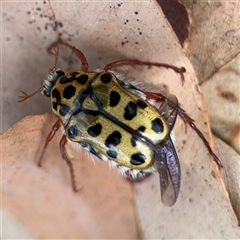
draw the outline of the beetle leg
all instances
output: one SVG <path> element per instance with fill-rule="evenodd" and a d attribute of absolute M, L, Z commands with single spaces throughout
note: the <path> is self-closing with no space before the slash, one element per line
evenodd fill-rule
<path fill-rule="evenodd" d="M 25 93 L 27 92 L 22 91 L 20 92 L 24 95 L 18 97 L 21 99 L 17 102 L 22 102 L 28 99 L 29 98 L 33 97 L 34 95 L 42 91 L 43 87 L 42 85 L 41 87 L 34 92 L 30 94 Z"/>
<path fill-rule="evenodd" d="M 56 71 L 57 67 L 59 52 L 59 46 L 57 45 L 58 46 L 54 46 L 48 49 L 48 52 L 53 55 L 55 56 L 55 59 L 54 66 L 51 70 L 50 68 L 50 72 L 52 72 Z"/>
<path fill-rule="evenodd" d="M 184 67 L 179 68 L 173 65 L 166 64 L 162 63 L 152 62 L 143 61 L 135 60 L 130 60 L 125 59 L 116 61 L 113 62 L 108 64 L 104 67 L 104 71 L 108 71 L 114 68 L 121 66 L 127 65 L 132 66 L 139 65 L 143 65 L 151 67 L 151 66 L 160 67 L 169 68 L 173 70 L 177 73 L 179 73 L 181 76 L 182 86 L 184 83 L 184 77 L 183 73 L 187 71 L 186 70 Z"/>
<path fill-rule="evenodd" d="M 214 160 L 217 164 L 219 168 L 223 166 L 219 158 L 215 155 L 210 146 L 208 142 L 202 133 L 197 127 L 194 123 L 194 120 L 187 114 L 185 110 L 178 106 L 178 114 L 182 119 L 182 120 L 190 126 L 198 135 L 202 140 L 204 144 L 208 150 L 209 154 L 213 157 Z M 166 97 L 160 93 L 148 92 L 144 92 L 148 100 L 149 99 L 153 99 L 158 102 L 161 102 L 166 99 Z"/>
<path fill-rule="evenodd" d="M 72 50 L 74 55 L 80 60 L 81 64 L 81 71 L 83 71 L 87 72 L 88 70 L 88 63 L 85 56 L 84 55 L 80 50 L 69 44 L 61 40 L 58 40 L 51 44 L 52 45 L 48 48 L 48 52 L 52 54 L 53 54 L 53 49 L 60 45 L 63 45 L 68 47 Z"/>
<path fill-rule="evenodd" d="M 61 125 L 60 120 L 57 120 L 53 126 L 47 137 L 45 141 L 45 143 L 40 155 L 38 162 L 38 166 L 40 167 L 42 166 L 42 162 L 43 156 L 49 142 L 51 141 L 55 134 L 57 132 Z"/>
<path fill-rule="evenodd" d="M 66 135 L 63 135 L 60 141 L 60 151 L 63 158 L 67 163 L 70 169 L 71 179 L 72 187 L 75 192 L 79 191 L 79 190 L 76 185 L 76 183 L 74 171 L 73 165 L 70 159 L 67 154 L 65 147 L 66 143 L 67 143 L 67 139 Z"/>

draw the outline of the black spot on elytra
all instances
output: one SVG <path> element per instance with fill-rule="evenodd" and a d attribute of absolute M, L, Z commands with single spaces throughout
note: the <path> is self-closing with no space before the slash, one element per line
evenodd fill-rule
<path fill-rule="evenodd" d="M 65 105 L 66 104 L 62 104 L 61 103 L 59 112 L 61 116 L 66 116 L 70 109 L 69 106 Z"/>
<path fill-rule="evenodd" d="M 137 114 L 137 107 L 135 103 L 131 101 L 126 105 L 127 106 L 123 109 L 125 110 L 124 114 L 124 118 L 127 120 L 132 120 Z"/>
<path fill-rule="evenodd" d="M 163 125 L 162 121 L 158 118 L 154 118 L 156 119 L 152 120 L 152 130 L 158 134 L 159 134 L 163 132 Z"/>
<path fill-rule="evenodd" d="M 144 101 L 140 100 L 137 101 L 137 106 L 138 106 L 143 109 L 147 107 L 147 105 Z"/>
<path fill-rule="evenodd" d="M 78 134 L 79 133 L 78 128 L 74 125 L 73 125 L 69 127 L 68 130 L 68 136 L 71 138 L 75 138 Z"/>
<path fill-rule="evenodd" d="M 112 158 L 116 158 L 117 156 L 117 152 L 114 150 L 107 150 L 107 152 L 106 152 L 108 156 L 110 156 Z"/>
<path fill-rule="evenodd" d="M 119 93 L 115 91 L 111 91 L 110 96 L 110 106 L 113 107 L 114 107 L 119 103 L 120 99 L 120 94 Z"/>
<path fill-rule="evenodd" d="M 62 83 L 60 84 L 71 82 L 72 80 L 69 81 L 69 78 L 65 76 L 64 76 L 59 79 L 59 83 Z"/>
<path fill-rule="evenodd" d="M 104 83 L 109 83 L 110 82 L 112 77 L 111 74 L 107 73 L 106 73 L 101 76 L 101 81 Z"/>
<path fill-rule="evenodd" d="M 67 99 L 69 99 L 75 95 L 76 89 L 74 86 L 70 85 L 66 87 L 63 91 L 63 97 Z"/>
<path fill-rule="evenodd" d="M 99 124 L 94 125 L 96 126 L 89 127 L 87 131 L 89 135 L 93 137 L 97 137 L 101 132 L 102 128 L 102 125 L 98 123 Z"/>
<path fill-rule="evenodd" d="M 59 81 L 59 83 L 64 84 L 64 83 L 68 83 L 73 81 L 76 80 L 76 75 L 80 73 L 77 72 L 74 72 L 69 75 L 67 76 L 69 77 L 65 76 L 61 77 Z"/>
<path fill-rule="evenodd" d="M 146 128 L 145 126 L 140 126 L 137 130 L 141 132 L 144 132 Z"/>
<path fill-rule="evenodd" d="M 121 142 L 121 137 L 122 137 L 119 131 L 114 131 L 113 133 L 108 136 L 105 142 L 105 144 L 107 147 L 116 146 Z"/>
<path fill-rule="evenodd" d="M 131 138 L 131 143 L 133 147 L 136 147 L 137 143 L 136 145 L 136 139 L 133 135 Z"/>
<path fill-rule="evenodd" d="M 140 165 L 144 163 L 145 163 L 146 157 L 144 154 L 140 153 L 136 153 L 137 154 L 133 154 L 131 157 L 130 163 L 134 165 Z"/>
<path fill-rule="evenodd" d="M 51 95 L 52 93 L 52 98 L 56 98 L 56 103 L 58 106 L 61 102 L 61 99 L 59 91 L 55 88 L 52 92 Z"/>
<path fill-rule="evenodd" d="M 87 83 L 85 82 L 87 82 L 89 78 L 87 74 L 83 74 L 81 75 L 77 78 L 77 82 L 83 85 Z"/>

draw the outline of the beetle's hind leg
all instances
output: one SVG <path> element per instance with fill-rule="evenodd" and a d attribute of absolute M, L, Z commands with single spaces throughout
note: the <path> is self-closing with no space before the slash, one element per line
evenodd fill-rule
<path fill-rule="evenodd" d="M 48 145 L 48 144 L 53 138 L 56 133 L 60 127 L 61 125 L 60 120 L 57 120 L 54 125 L 53 125 L 51 130 L 48 135 L 45 141 L 45 143 L 40 155 L 39 159 L 38 160 L 38 166 L 41 167 L 42 165 L 42 161 L 44 153 Z"/>
<path fill-rule="evenodd" d="M 60 149 L 61 155 L 63 158 L 67 163 L 70 169 L 71 179 L 72 186 L 73 190 L 77 192 L 78 191 L 81 189 L 77 188 L 74 171 L 73 165 L 70 159 L 67 154 L 65 147 L 66 143 L 67 143 L 67 139 L 66 135 L 63 135 L 60 141 Z M 50 141 L 52 140 L 56 133 L 59 129 L 61 125 L 61 124 L 60 120 L 57 120 L 53 126 L 46 139 L 45 142 L 44 146 L 41 152 L 40 156 L 38 160 L 38 166 L 41 167 L 44 153 Z"/>
<path fill-rule="evenodd" d="M 187 114 L 185 110 L 180 107 L 178 107 L 178 114 L 186 124 L 188 124 L 198 135 L 202 140 L 204 144 L 208 150 L 209 154 L 213 157 L 214 160 L 217 164 L 219 168 L 223 166 L 220 160 L 215 154 L 211 148 L 208 142 L 202 133 L 197 127 L 194 123 L 194 120 Z M 156 101 L 157 102 L 162 102 L 168 97 L 166 97 L 160 93 L 150 92 L 144 92 L 147 98 L 148 99 L 152 99 Z"/>

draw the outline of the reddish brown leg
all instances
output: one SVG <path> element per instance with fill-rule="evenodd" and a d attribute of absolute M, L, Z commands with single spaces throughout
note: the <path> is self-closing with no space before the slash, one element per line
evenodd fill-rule
<path fill-rule="evenodd" d="M 50 68 L 50 72 L 52 72 L 56 71 L 57 67 L 59 52 L 59 46 L 58 45 L 49 49 L 48 50 L 49 53 L 55 56 L 55 59 L 54 66 L 51 70 Z"/>
<path fill-rule="evenodd" d="M 45 143 L 39 158 L 38 162 L 38 166 L 41 167 L 42 165 L 42 159 L 45 151 L 49 142 L 51 141 L 55 134 L 57 132 L 61 125 L 60 120 L 57 120 L 53 126 L 51 131 L 49 133 L 45 141 Z"/>
<path fill-rule="evenodd" d="M 41 92 L 43 88 L 43 86 L 41 86 L 41 87 L 31 94 L 28 95 L 26 92 L 22 91 L 20 92 L 24 95 L 22 96 L 20 96 L 18 97 L 22 99 L 17 102 L 22 102 L 28 99 L 29 98 L 30 98 L 39 92 Z"/>
<path fill-rule="evenodd" d="M 114 68 L 121 66 L 128 65 L 132 66 L 139 65 L 143 65 L 151 67 L 151 66 L 162 67 L 169 68 L 173 70 L 181 75 L 182 85 L 184 82 L 184 77 L 183 73 L 187 71 L 186 70 L 184 67 L 179 68 L 175 66 L 167 64 L 161 63 L 151 62 L 147 62 L 136 60 L 131 60 L 123 59 L 125 60 L 120 60 L 107 64 L 104 68 L 105 71 L 108 71 Z"/>
<path fill-rule="evenodd" d="M 28 99 L 29 98 L 33 97 L 34 95 L 42 91 L 43 87 L 42 85 L 41 87 L 34 92 L 28 95 L 26 92 L 22 91 L 20 92 L 24 95 L 23 96 L 19 96 L 20 100 L 17 102 L 22 102 Z M 50 51 L 49 49 L 49 53 L 55 56 L 55 61 L 54 66 L 51 70 L 50 68 L 50 72 L 52 72 L 56 70 L 56 67 L 58 60 L 59 47 L 56 47 L 52 48 Z"/>
<path fill-rule="evenodd" d="M 209 154 L 213 157 L 214 160 L 217 164 L 219 168 L 223 166 L 219 158 L 215 155 L 210 146 L 208 142 L 202 133 L 197 127 L 194 123 L 194 120 L 190 117 L 188 115 L 185 110 L 180 107 L 178 107 L 178 114 L 183 120 L 186 123 L 195 131 L 202 140 L 204 144 L 208 150 Z M 158 102 L 161 102 L 167 98 L 163 95 L 159 93 L 149 92 L 145 92 L 147 99 L 153 99 Z"/>
<path fill-rule="evenodd" d="M 64 45 L 68 47 L 72 50 L 74 55 L 80 60 L 81 64 L 81 71 L 83 71 L 87 72 L 88 70 L 88 64 L 86 59 L 83 53 L 78 49 L 77 49 L 73 46 L 72 46 L 69 44 L 61 40 L 58 40 L 51 44 L 51 45 L 48 49 L 49 53 L 53 54 L 52 53 L 54 48 L 55 48 L 60 45 Z"/>
<path fill-rule="evenodd" d="M 67 163 L 70 169 L 71 179 L 72 186 L 73 190 L 77 192 L 78 190 L 79 192 L 79 190 L 76 185 L 76 183 L 74 171 L 73 165 L 66 152 L 65 146 L 67 142 L 67 140 L 66 135 L 63 135 L 60 141 L 60 151 L 63 158 Z"/>
<path fill-rule="evenodd" d="M 55 61 L 54 66 L 51 70 L 50 68 L 50 72 L 52 72 L 56 71 L 57 67 L 56 68 L 58 60 L 59 48 L 58 46 L 55 46 L 53 47 L 47 51 L 49 52 L 49 53 L 55 56 Z M 36 93 L 41 92 L 43 88 L 43 86 L 40 87 L 40 88 L 31 94 L 28 95 L 26 92 L 22 91 L 21 91 L 23 95 L 24 96 L 20 96 L 18 97 L 22 99 L 17 102 L 22 102 L 28 99 L 29 98 L 33 97 Z"/>

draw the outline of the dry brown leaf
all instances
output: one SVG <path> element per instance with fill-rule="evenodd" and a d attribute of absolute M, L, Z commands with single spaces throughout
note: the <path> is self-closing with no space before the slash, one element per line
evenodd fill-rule
<path fill-rule="evenodd" d="M 220 69 L 209 79 L 201 85 L 208 107 L 211 126 L 213 132 L 231 146 L 240 154 L 240 100 L 239 96 L 240 88 L 240 70 L 239 66 L 240 62 L 240 56 L 238 56 L 225 66 Z M 240 193 L 240 157 L 236 158 L 233 150 L 231 151 L 227 150 L 224 154 L 228 160 L 223 171 L 224 175 L 228 175 L 228 178 L 223 178 L 230 196 L 230 198 L 237 215 L 240 223 L 239 199 Z M 221 146 L 219 146 L 220 150 Z"/>
<path fill-rule="evenodd" d="M 240 120 L 239 116 L 240 102 L 239 96 L 240 88 L 239 75 L 240 77 L 239 58 L 239 41 L 240 35 L 239 26 L 240 8 L 239 1 L 199 1 L 195 2 L 187 1 L 181 1 L 189 12 L 189 16 L 191 20 L 190 31 L 188 39 L 185 44 L 186 52 L 193 65 L 199 81 L 208 106 L 211 128 L 214 134 L 222 139 L 240 153 Z M 229 179 L 227 185 L 236 185 L 236 180 L 239 181 L 240 165 L 239 161 L 234 164 L 235 172 L 230 168 L 224 167 L 228 174 L 233 176 L 233 180 L 230 184 Z M 234 154 L 230 151 L 227 159 L 234 159 Z M 235 188 L 236 195 L 240 195 L 240 188 Z M 234 209 L 238 209 L 238 205 L 233 205 Z M 237 204 L 234 198 L 231 202 Z M 240 215 L 238 211 L 238 218 L 240 222 Z"/>
<path fill-rule="evenodd" d="M 68 39 L 85 53 L 90 65 L 90 69 L 99 68 L 112 61 L 123 58 L 134 58 L 145 60 L 169 63 L 178 66 L 184 66 L 187 70 L 184 87 L 182 87 L 179 76 L 171 70 L 161 69 L 145 69 L 128 73 L 132 77 L 136 77 L 141 81 L 154 84 L 156 92 L 164 84 L 166 89 L 177 96 L 184 109 L 195 119 L 198 126 L 204 134 L 208 135 L 206 112 L 202 96 L 198 90 L 194 73 L 188 59 L 184 56 L 176 38 L 158 6 L 155 2 L 113 2 L 109 3 L 95 2 L 50 2 L 58 21 L 56 32 L 50 26 L 55 24 L 51 19 L 51 9 L 48 4 L 24 2 L 3 4 L 3 19 L 4 35 L 3 48 L 4 64 L 3 79 L 9 79 L 3 82 L 4 103 L 3 108 L 5 127 L 24 116 L 46 110 L 49 100 L 39 96 L 35 97 L 28 101 L 16 106 L 17 98 L 20 89 L 29 92 L 34 91 L 43 77 L 43 73 L 53 66 L 53 58 L 47 55 L 45 50 L 61 33 L 64 40 Z M 212 161 L 198 136 L 189 127 L 185 135 L 183 122 L 178 121 L 175 128 L 177 139 L 176 147 L 178 151 L 182 170 L 182 185 L 179 199 L 173 208 L 164 207 L 160 201 L 159 182 L 157 174 L 136 185 L 136 202 L 139 224 L 143 238 L 240 238 L 235 218 L 216 166 Z M 21 191 L 16 191 L 16 183 L 27 173 L 33 182 L 25 181 L 21 183 L 21 187 L 31 188 L 32 203 L 39 198 L 51 202 L 61 199 L 62 208 L 66 210 L 67 214 L 81 214 L 81 208 L 78 213 L 69 212 L 66 208 L 71 204 L 69 198 L 75 198 L 69 186 L 68 168 L 61 162 L 61 158 L 58 152 L 58 140 L 54 140 L 46 153 L 50 165 L 45 165 L 43 169 L 34 168 L 34 159 L 40 153 L 36 150 L 29 156 L 29 148 L 14 138 L 7 139 L 13 145 L 6 143 L 6 132 L 2 141 L 11 149 L 15 150 L 15 144 L 22 146 L 21 159 L 9 150 L 8 158 L 4 158 L 4 172 L 9 173 L 8 178 L 3 178 L 4 191 L 2 196 L 7 197 L 8 191 L 15 195 L 15 201 L 6 207 L 8 215 L 23 222 L 23 227 L 29 230 L 32 236 L 39 237 L 39 232 L 37 228 L 41 226 L 42 219 L 35 216 L 40 216 L 44 205 L 37 205 L 34 215 L 28 215 L 27 223 L 25 212 L 20 210 L 24 203 L 21 197 Z M 54 223 L 42 228 L 40 237 L 44 238 L 57 237 L 51 233 L 51 226 L 55 227 L 56 217 L 60 224 L 68 225 L 68 230 L 64 229 L 64 237 L 81 237 L 70 233 L 72 225 L 84 230 L 90 237 L 92 222 L 82 222 L 77 218 L 72 219 L 73 224 L 50 213 L 44 217 L 44 221 Z M 105 172 L 98 172 L 98 167 L 89 169 L 89 176 L 85 178 L 83 184 L 90 193 L 97 189 L 106 189 L 109 185 L 98 187 L 96 183 L 95 174 L 100 174 L 105 182 L 122 181 L 119 176 L 105 176 Z M 43 129 L 44 134 L 37 134 L 30 143 L 34 140 L 35 147 L 40 148 L 46 136 L 46 132 L 50 130 L 52 122 L 44 123 L 33 123 L 25 126 L 33 131 Z M 61 51 L 62 67 L 66 72 L 77 69 L 79 64 L 73 57 L 69 58 L 69 52 Z M 129 233 L 129 238 L 137 236 L 135 224 L 131 222 L 133 232 Z M 105 216 L 95 204 L 93 208 L 104 220 Z M 112 205 L 111 194 L 106 195 L 106 205 Z M 30 137 L 26 133 L 20 136 L 24 143 Z M 83 176 L 86 165 L 82 165 L 78 175 Z M 104 234 L 106 229 L 103 225 L 101 230 L 95 238 Z M 26 154 L 29 161 L 28 166 L 23 162 Z M 46 184 L 41 182 L 48 177 L 52 179 Z M 110 238 L 122 237 L 115 232 Z M 16 166 L 9 159 L 19 164 L 16 175 Z M 115 211 L 131 211 L 126 209 L 121 210 L 116 206 Z M 54 169 L 58 163 L 62 164 L 61 168 Z M 18 137 L 21 133 L 20 129 L 14 134 Z M 121 203 L 129 202 L 130 196 Z M 76 198 L 82 203 L 81 195 Z M 89 202 L 94 201 L 89 194 Z M 15 110 L 9 113 L 8 108 Z M 91 220 L 94 221 L 96 216 L 92 216 Z M 40 183 L 35 179 L 43 179 Z M 26 27 L 20 29 L 17 25 Z M 114 217 L 115 212 L 110 210 Z M 118 200 L 120 196 L 114 195 Z M 86 208 L 92 207 L 90 203 Z"/>
<path fill-rule="evenodd" d="M 240 91 L 240 55 L 235 59 L 215 73 L 211 78 L 206 81 L 201 85 L 206 101 L 208 107 L 211 126 L 214 133 L 226 142 L 231 146 L 240 154 L 240 99 L 239 95 Z M 218 109 L 218 111 L 215 110 Z"/>
<path fill-rule="evenodd" d="M 218 155 L 223 157 L 222 158 L 224 167 L 221 171 L 221 175 L 226 186 L 227 191 L 228 191 L 231 202 L 235 212 L 238 217 L 238 221 L 240 222 L 240 200 L 239 202 L 240 196 L 240 156 L 234 150 L 221 140 L 215 137 L 214 140 L 215 150 Z"/>
<path fill-rule="evenodd" d="M 234 58 L 239 54 L 240 44 L 240 30 L 239 26 L 240 12 L 240 5 L 239 1 L 227 1 L 223 0 L 217 1 L 195 1 L 181 0 L 181 1 L 189 12 L 190 20 L 191 21 L 188 40 L 185 43 L 186 53 L 194 67 L 197 76 L 200 83 L 212 76 L 216 71 Z"/>

